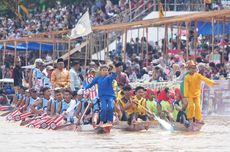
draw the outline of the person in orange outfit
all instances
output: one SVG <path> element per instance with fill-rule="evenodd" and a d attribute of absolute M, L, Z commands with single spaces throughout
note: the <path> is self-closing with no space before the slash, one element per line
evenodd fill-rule
<path fill-rule="evenodd" d="M 200 102 L 201 86 L 201 81 L 204 81 L 207 85 L 211 86 L 219 84 L 215 82 L 198 73 L 197 70 L 196 63 L 193 61 L 191 60 L 187 62 L 187 66 L 189 74 L 185 76 L 184 81 L 184 98 L 186 102 L 187 100 L 188 105 L 187 109 L 188 111 L 187 116 L 188 120 L 192 121 L 194 116 L 197 123 L 201 123 L 202 118 Z"/>

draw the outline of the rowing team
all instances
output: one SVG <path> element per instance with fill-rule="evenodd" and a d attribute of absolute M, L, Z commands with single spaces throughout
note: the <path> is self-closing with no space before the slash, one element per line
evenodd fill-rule
<path fill-rule="evenodd" d="M 150 120 L 155 118 L 155 116 L 159 116 L 164 119 L 170 122 L 179 122 L 183 123 L 188 128 L 190 124 L 186 117 L 186 105 L 182 103 L 181 97 L 179 88 L 171 91 L 167 88 L 160 90 L 146 89 L 140 86 L 135 88 L 133 91 L 130 85 L 126 85 L 117 94 L 116 99 L 114 104 L 108 106 L 106 111 L 102 109 L 106 109 L 98 98 L 93 99 L 95 100 L 90 100 L 89 94 L 85 90 L 81 89 L 76 92 L 72 92 L 68 90 L 58 89 L 54 89 L 54 96 L 52 96 L 52 92 L 50 88 L 46 87 L 42 88 L 41 91 L 42 94 L 40 98 L 35 89 L 31 89 L 23 94 L 23 88 L 21 88 L 12 103 L 23 113 L 31 112 L 32 114 L 41 115 L 47 114 L 51 117 L 61 114 L 64 116 L 64 120 L 68 123 L 76 124 L 78 127 L 81 123 L 88 124 L 92 124 L 94 128 L 104 123 L 108 123 L 110 124 L 114 122 L 116 124 L 120 121 L 126 121 L 130 127 L 134 127 L 137 122 L 138 118 L 142 120 L 147 122 L 145 128 L 148 129 Z M 111 116 L 110 111 L 113 111 Z M 113 121 L 106 121 L 111 120 Z"/>

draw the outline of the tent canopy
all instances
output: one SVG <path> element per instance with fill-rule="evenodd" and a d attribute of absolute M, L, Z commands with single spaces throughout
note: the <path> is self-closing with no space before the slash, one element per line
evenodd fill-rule
<path fill-rule="evenodd" d="M 27 50 L 37 51 L 41 50 L 43 52 L 49 52 L 53 51 L 54 45 L 55 44 L 48 43 L 44 43 L 32 42 L 28 42 L 28 44 L 24 43 L 18 43 L 16 47 L 16 50 L 19 51 L 26 51 L 27 47 L 29 49 Z M 6 49 L 10 50 L 14 50 L 15 49 L 15 45 L 6 45 Z M 0 49 L 4 47 L 2 46 L 4 45 L 0 44 Z"/>

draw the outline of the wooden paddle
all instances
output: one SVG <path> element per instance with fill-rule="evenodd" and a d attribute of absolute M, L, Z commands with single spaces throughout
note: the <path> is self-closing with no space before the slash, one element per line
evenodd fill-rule
<path fill-rule="evenodd" d="M 81 128 L 81 123 L 83 121 L 83 117 L 84 117 L 90 105 L 90 103 L 89 102 L 80 119 L 79 122 L 77 123 L 76 128 L 79 128 L 80 129 Z M 77 130 L 78 130 L 78 129 Z"/>
<path fill-rule="evenodd" d="M 165 129 L 169 131 L 173 131 L 174 129 L 171 124 L 166 121 L 162 119 L 161 119 L 153 113 L 146 108 L 135 101 L 132 101 L 139 106 L 147 112 L 154 117 L 154 119 L 158 121 Z"/>

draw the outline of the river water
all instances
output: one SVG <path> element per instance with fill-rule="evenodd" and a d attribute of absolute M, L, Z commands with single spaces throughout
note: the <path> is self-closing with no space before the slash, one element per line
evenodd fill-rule
<path fill-rule="evenodd" d="M 195 133 L 187 132 L 168 132 L 158 128 L 154 128 L 147 131 L 135 132 L 127 132 L 116 129 L 112 129 L 110 134 L 96 134 L 92 131 L 77 132 L 69 131 L 52 131 L 36 129 L 32 129 L 24 127 L 19 127 L 18 124 L 11 122 L 7 122 L 0 116 L 0 152 L 79 152 L 83 151 L 98 152 L 110 152 L 117 151 L 121 152 L 140 151 L 155 151 L 170 152 L 174 151 L 181 152 L 194 152 L 198 151 L 219 152 L 230 152 L 230 116 L 210 116 L 205 118 L 206 123 L 200 132 Z"/>

